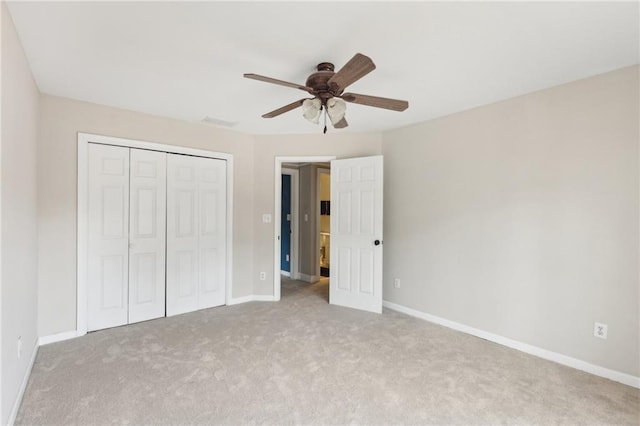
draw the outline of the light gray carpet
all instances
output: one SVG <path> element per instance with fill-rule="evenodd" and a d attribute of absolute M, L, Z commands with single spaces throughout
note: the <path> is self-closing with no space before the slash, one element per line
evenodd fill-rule
<path fill-rule="evenodd" d="M 640 391 L 389 310 L 377 315 L 327 305 L 327 282 L 313 285 L 284 280 L 281 303 L 257 302 L 213 309 L 92 333 L 84 337 L 41 347 L 16 422 L 22 424 L 376 424 L 640 424 Z"/>

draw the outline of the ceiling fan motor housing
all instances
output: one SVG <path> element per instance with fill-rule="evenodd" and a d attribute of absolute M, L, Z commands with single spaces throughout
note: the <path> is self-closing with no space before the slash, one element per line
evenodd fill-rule
<path fill-rule="evenodd" d="M 335 73 L 334 70 L 335 68 L 333 64 L 329 62 L 323 62 L 317 65 L 317 71 L 309 76 L 305 85 L 313 89 L 313 95 L 317 96 L 321 100 L 323 105 L 325 105 L 327 100 L 335 96 L 339 96 L 343 91 L 336 92 L 330 89 L 328 82 Z"/>

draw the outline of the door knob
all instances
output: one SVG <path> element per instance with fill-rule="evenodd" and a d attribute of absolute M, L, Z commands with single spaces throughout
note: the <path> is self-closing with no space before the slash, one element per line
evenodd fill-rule
<path fill-rule="evenodd" d="M 374 246 L 375 245 L 377 246 L 381 244 L 381 241 L 379 240 L 375 240 L 374 242 Z"/>

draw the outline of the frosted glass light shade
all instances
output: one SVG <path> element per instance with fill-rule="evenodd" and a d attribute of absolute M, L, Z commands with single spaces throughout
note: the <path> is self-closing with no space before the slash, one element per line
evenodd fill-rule
<path fill-rule="evenodd" d="M 313 123 L 318 124 L 319 122 L 319 118 L 322 104 L 319 98 L 315 98 L 313 99 L 305 99 L 302 104 L 303 116 L 304 118 Z"/>
<path fill-rule="evenodd" d="M 327 100 L 327 112 L 331 121 L 332 125 L 334 125 L 343 119 L 345 115 L 346 111 L 346 102 L 341 99 L 333 97 Z"/>

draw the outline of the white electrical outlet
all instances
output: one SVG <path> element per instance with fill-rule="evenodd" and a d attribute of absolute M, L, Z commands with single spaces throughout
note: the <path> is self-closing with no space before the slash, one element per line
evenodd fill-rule
<path fill-rule="evenodd" d="M 19 336 L 17 342 L 17 353 L 18 359 L 20 359 L 22 354 L 22 340 L 21 336 Z"/>
<path fill-rule="evenodd" d="M 594 322 L 594 336 L 603 339 L 607 339 L 607 335 L 608 327 L 606 324 L 596 322 L 595 324 Z"/>
<path fill-rule="evenodd" d="M 264 281 L 265 279 L 266 281 L 266 272 L 260 272 L 260 280 Z"/>
<path fill-rule="evenodd" d="M 395 278 L 394 281 L 394 286 L 395 288 L 399 288 L 401 287 L 400 280 L 399 278 Z"/>

